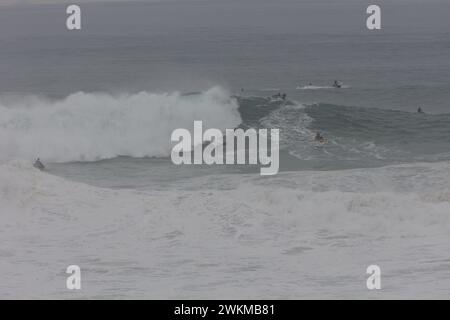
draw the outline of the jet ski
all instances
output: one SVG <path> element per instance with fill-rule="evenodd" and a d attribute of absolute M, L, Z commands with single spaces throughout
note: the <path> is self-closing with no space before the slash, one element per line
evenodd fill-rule
<path fill-rule="evenodd" d="M 42 171 L 46 168 L 45 167 L 43 163 L 41 162 L 39 158 L 37 158 L 37 159 L 33 165 L 36 168 Z"/>
<path fill-rule="evenodd" d="M 342 87 L 342 83 L 341 83 L 336 80 L 336 82 L 335 80 L 332 86 L 335 88 L 341 88 Z"/>

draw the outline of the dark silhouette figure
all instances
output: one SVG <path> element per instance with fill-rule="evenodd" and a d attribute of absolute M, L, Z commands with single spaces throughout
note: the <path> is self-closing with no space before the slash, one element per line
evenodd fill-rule
<path fill-rule="evenodd" d="M 33 165 L 36 168 L 42 171 L 43 169 L 44 171 L 45 167 L 42 162 L 41 162 L 39 158 L 37 158 L 37 159 Z"/>
<path fill-rule="evenodd" d="M 320 142 L 320 143 L 324 143 L 326 141 L 324 137 L 323 137 L 319 131 L 317 131 L 315 136 L 314 140 Z"/>
<path fill-rule="evenodd" d="M 341 88 L 342 85 L 336 80 L 335 80 L 333 84 L 333 87 L 336 88 Z"/>

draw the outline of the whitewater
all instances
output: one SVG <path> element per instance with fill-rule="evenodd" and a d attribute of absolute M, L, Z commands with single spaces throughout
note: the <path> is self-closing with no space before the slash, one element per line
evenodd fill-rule
<path fill-rule="evenodd" d="M 137 157 L 154 157 L 169 156 L 171 149 L 170 135 L 176 128 L 191 128 L 195 120 L 202 119 L 206 127 L 223 129 L 236 127 L 240 122 L 237 102 L 223 89 L 215 86 L 202 94 L 184 95 L 178 92 L 168 93 L 157 93 L 141 92 L 134 94 L 113 95 L 102 93 L 74 93 L 61 100 L 51 101 L 41 97 L 31 96 L 12 99 L 0 98 L 0 159 L 22 158 L 31 159 L 39 157 L 45 161 L 59 162 L 78 161 L 91 161 L 116 157 L 122 155 Z"/>
<path fill-rule="evenodd" d="M 0 231 L 1 245 L 0 249 L 2 282 L 0 298 L 203 298 L 444 298 L 448 296 L 448 261 L 445 257 L 450 247 L 448 240 L 450 203 L 449 163 L 407 165 L 366 170 L 285 173 L 269 179 L 248 175 L 212 176 L 191 180 L 191 191 L 157 191 L 117 190 L 94 187 L 66 180 L 35 169 L 26 161 L 11 161 L 0 165 L 0 211 L 3 221 Z M 384 275 L 382 293 L 368 291 L 365 286 L 365 268 L 373 263 L 379 265 Z M 83 280 L 81 292 L 71 292 L 65 289 L 65 268 L 73 263 L 81 267 Z M 213 187 L 219 180 L 222 185 L 232 184 L 233 188 L 217 189 Z M 206 190 L 196 187 L 210 185 Z M 345 190 L 350 184 L 355 190 Z"/>

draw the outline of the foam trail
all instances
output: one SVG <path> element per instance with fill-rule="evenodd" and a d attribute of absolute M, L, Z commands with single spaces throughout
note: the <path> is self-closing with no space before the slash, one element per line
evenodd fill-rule
<path fill-rule="evenodd" d="M 296 90 L 315 90 L 332 89 L 336 89 L 335 87 L 331 86 L 322 86 L 308 85 L 306 86 L 302 86 L 304 87 L 297 86 Z M 343 85 L 338 89 L 347 89 L 351 88 L 351 87 L 347 85 Z"/>
<path fill-rule="evenodd" d="M 236 100 L 231 98 L 228 92 L 219 87 L 214 87 L 200 94 L 185 96 L 177 92 L 169 94 L 156 94 L 145 92 L 129 95 L 113 95 L 94 93 L 74 93 L 63 100 L 51 102 L 34 97 L 23 98 L 12 103 L 0 103 L 0 160 L 41 158 L 47 161 L 63 162 L 72 161 L 91 161 L 115 157 L 121 155 L 136 157 L 153 156 L 169 156 L 171 148 L 170 135 L 175 128 L 192 128 L 194 120 L 203 120 L 205 127 L 222 128 L 233 128 L 241 123 Z"/>

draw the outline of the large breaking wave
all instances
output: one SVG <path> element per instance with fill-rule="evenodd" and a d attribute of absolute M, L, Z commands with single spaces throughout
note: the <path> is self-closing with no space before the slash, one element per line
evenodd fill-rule
<path fill-rule="evenodd" d="M 280 145 L 286 159 L 284 166 L 290 169 L 336 169 L 379 166 L 406 162 L 437 161 L 445 161 L 450 159 L 450 151 L 448 147 L 450 143 L 450 114 L 422 114 L 411 112 L 371 108 L 365 108 L 327 104 L 322 103 L 306 105 L 290 102 L 276 105 L 269 99 L 251 97 L 240 100 L 240 111 L 244 126 L 259 126 L 273 128 L 280 128 L 281 141 Z M 318 130 L 325 136 L 327 143 L 323 144 L 314 141 L 314 135 Z M 296 158 L 291 160 L 286 158 L 286 153 Z M 283 170 L 283 161 L 280 164 Z M 282 154 L 279 159 L 284 159 Z"/>
<path fill-rule="evenodd" d="M 47 162 L 93 161 L 121 156 L 140 157 L 167 157 L 171 151 L 170 135 L 175 128 L 192 128 L 194 120 L 203 120 L 205 127 L 226 129 L 240 126 L 244 128 L 255 127 L 280 128 L 281 164 L 282 170 L 323 169 L 336 169 L 379 166 L 406 162 L 435 161 L 445 161 L 449 159 L 450 115 L 428 115 L 390 110 L 361 108 L 326 104 L 304 105 L 289 101 L 281 101 L 263 97 L 232 97 L 229 92 L 219 87 L 215 87 L 206 91 L 188 95 L 177 92 L 160 94 L 145 92 L 117 95 L 94 93 L 75 93 L 62 100 L 52 101 L 35 97 L 27 97 L 7 102 L 0 97 L 0 161 L 16 158 L 31 160 L 39 156 Z M 329 143 L 322 145 L 314 141 L 315 131 L 321 131 Z"/>
<path fill-rule="evenodd" d="M 217 128 L 233 128 L 241 123 L 236 100 L 226 91 L 218 86 L 201 93 L 186 95 L 176 92 L 168 94 L 158 94 L 146 92 L 117 96 L 95 93 L 75 93 L 62 100 L 54 101 L 32 97 L 22 98 L 13 102 L 0 101 L 0 159 L 5 160 L 14 158 L 29 159 L 40 157 L 47 161 L 63 162 L 70 161 L 90 161 L 115 157 L 121 155 L 136 157 L 169 156 L 171 148 L 170 137 L 173 130 L 177 128 L 191 128 L 194 120 L 203 120 L 205 126 Z"/>

